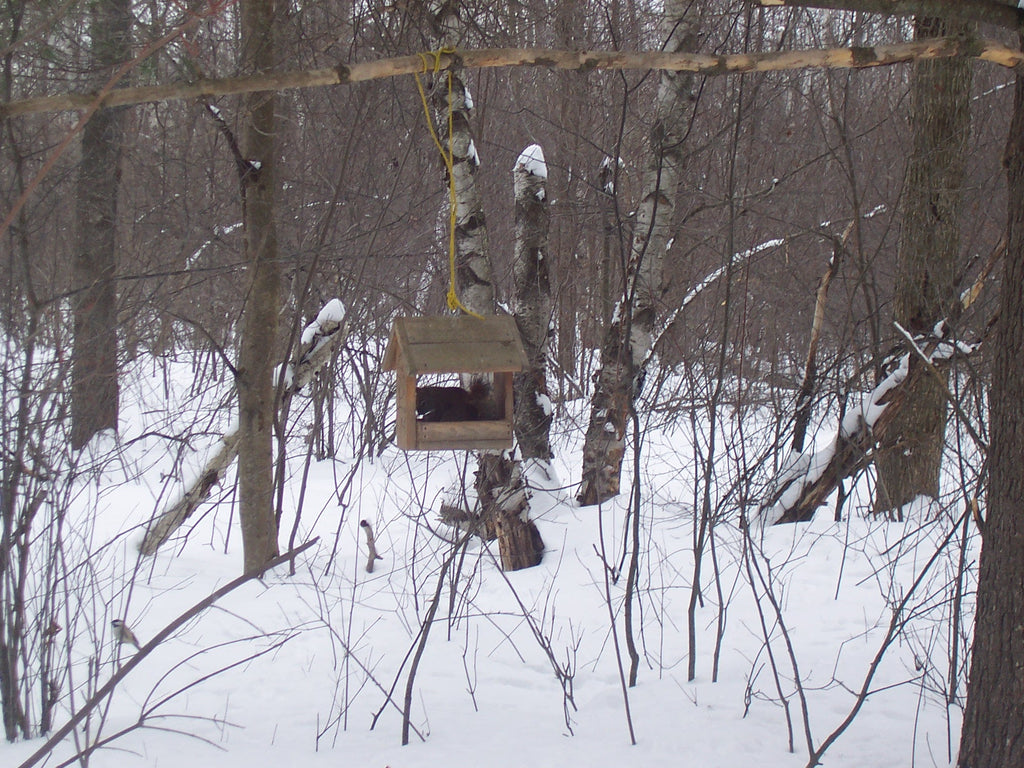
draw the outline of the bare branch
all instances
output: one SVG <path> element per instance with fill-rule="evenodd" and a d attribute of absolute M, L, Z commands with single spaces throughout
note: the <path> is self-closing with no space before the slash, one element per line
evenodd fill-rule
<path fill-rule="evenodd" d="M 377 552 L 375 544 L 375 538 L 370 523 L 364 519 L 360 521 L 360 525 L 364 530 L 367 542 L 367 548 L 368 552 L 367 556 L 366 573 L 373 573 L 375 561 L 384 559 Z"/>
<path fill-rule="evenodd" d="M 19 766 L 19 768 L 30 768 L 38 763 L 44 758 L 98 705 L 111 694 L 118 684 L 162 642 L 167 639 L 193 618 L 216 603 L 220 599 L 252 579 L 261 577 L 265 572 L 292 559 L 317 543 L 319 539 L 315 538 L 292 550 L 276 557 L 266 563 L 262 571 L 247 573 L 229 582 L 185 611 L 167 625 L 139 650 L 135 655 L 116 671 L 108 681 L 60 728 L 34 753 Z"/>
<path fill-rule="evenodd" d="M 455 68 L 476 69 L 535 66 L 570 70 L 653 70 L 688 71 L 708 76 L 806 69 L 855 69 L 894 65 L 919 60 L 968 57 L 1011 68 L 1024 61 L 1024 54 L 993 40 L 969 40 L 959 37 L 942 37 L 897 44 L 857 47 L 737 54 L 720 56 L 694 53 L 587 51 L 526 48 L 482 49 L 443 53 L 436 57 L 438 72 Z M 435 69 L 433 53 L 342 65 L 333 68 L 264 73 L 257 75 L 118 89 L 99 94 L 70 93 L 14 101 L 0 107 L 0 119 L 29 114 L 131 105 L 175 100 L 212 98 L 226 95 L 341 85 L 407 75 Z"/>
<path fill-rule="evenodd" d="M 907 16 L 921 15 L 946 19 L 989 24 L 1016 29 L 1024 22 L 1024 14 L 1015 0 L 752 0 L 758 5 L 765 7 L 792 7 L 815 8 Z"/>

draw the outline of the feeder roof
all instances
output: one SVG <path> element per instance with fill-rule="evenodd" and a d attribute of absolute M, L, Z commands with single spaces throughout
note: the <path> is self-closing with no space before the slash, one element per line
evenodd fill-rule
<path fill-rule="evenodd" d="M 431 317 L 399 318 L 395 320 L 383 362 L 384 370 L 400 370 L 415 376 L 434 373 L 478 373 L 519 372 L 527 366 L 527 360 L 513 316 L 490 316 L 483 318 L 464 315 L 452 317 Z"/>

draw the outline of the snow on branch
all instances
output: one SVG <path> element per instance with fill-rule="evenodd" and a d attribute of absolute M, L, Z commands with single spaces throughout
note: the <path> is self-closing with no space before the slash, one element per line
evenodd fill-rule
<path fill-rule="evenodd" d="M 240 439 L 237 422 L 221 438 L 222 444 L 197 477 L 189 484 L 185 492 L 150 524 L 139 547 L 140 554 L 147 556 L 155 554 L 181 524 L 190 517 L 209 495 L 213 488 L 221 483 L 225 474 L 237 456 Z M 309 383 L 329 360 L 334 349 L 347 335 L 346 312 L 341 300 L 333 299 L 322 308 L 315 320 L 304 329 L 301 337 L 298 359 L 295 363 L 284 366 L 283 398 L 289 398 Z M 282 374 L 279 366 L 277 374 Z"/>
<path fill-rule="evenodd" d="M 918 381 L 938 366 L 947 365 L 955 355 L 966 355 L 978 347 L 948 339 L 949 323 L 940 321 L 931 334 L 911 338 L 906 349 L 895 358 L 896 364 L 891 373 L 842 418 L 834 438 L 823 448 L 816 450 L 812 448 L 792 453 L 775 480 L 771 491 L 758 510 L 756 520 L 763 525 L 808 521 L 844 479 L 855 474 L 870 463 L 874 446 L 881 441 Z"/>
<path fill-rule="evenodd" d="M 528 174 L 544 179 L 548 178 L 548 172 L 542 147 L 537 144 L 531 144 L 522 151 L 517 160 L 515 165 L 515 169 L 521 168 Z"/>
<path fill-rule="evenodd" d="M 672 328 L 682 312 L 709 287 L 729 271 L 728 265 L 723 265 L 709 273 L 692 288 L 688 292 L 662 323 L 660 329 L 655 333 L 650 352 L 641 365 L 646 366 L 662 339 Z M 784 245 L 788 238 L 782 237 L 767 240 L 732 255 L 731 264 L 735 268 L 765 252 Z M 878 204 L 870 211 L 861 215 L 864 220 L 870 219 L 887 210 L 886 204 Z M 833 220 L 824 220 L 817 227 L 823 232 L 833 225 Z M 778 183 L 778 179 L 773 179 L 772 188 Z M 606 158 L 604 162 L 611 163 L 610 158 Z M 615 310 L 617 318 L 619 310 L 617 306 Z"/>
<path fill-rule="evenodd" d="M 339 339 L 346 335 L 346 309 L 340 300 L 336 298 L 328 302 L 320 311 L 315 320 L 305 328 L 300 339 L 299 358 L 291 369 L 291 384 L 286 390 L 290 395 L 299 391 L 311 381 L 329 359 Z"/>

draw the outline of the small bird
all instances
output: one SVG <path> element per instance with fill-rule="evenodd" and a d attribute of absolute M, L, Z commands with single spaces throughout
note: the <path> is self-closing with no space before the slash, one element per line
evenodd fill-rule
<path fill-rule="evenodd" d="M 110 622 L 119 645 L 126 643 L 133 645 L 139 650 L 141 650 L 141 646 L 136 636 L 130 627 L 121 619 L 115 619 Z"/>

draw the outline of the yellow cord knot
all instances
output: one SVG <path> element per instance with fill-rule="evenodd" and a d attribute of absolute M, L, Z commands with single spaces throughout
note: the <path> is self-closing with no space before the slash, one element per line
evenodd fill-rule
<path fill-rule="evenodd" d="M 456 47 L 441 47 L 435 51 L 421 52 L 417 54 L 421 60 L 423 67 L 420 74 L 425 74 L 432 71 L 434 75 L 441 71 L 442 56 L 446 55 L 453 56 L 456 52 Z M 429 66 L 431 57 L 433 58 L 433 67 Z"/>

